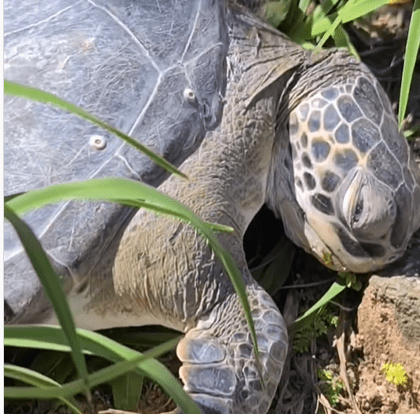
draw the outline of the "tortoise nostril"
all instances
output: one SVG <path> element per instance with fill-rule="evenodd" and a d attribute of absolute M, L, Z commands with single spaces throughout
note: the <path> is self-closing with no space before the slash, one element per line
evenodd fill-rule
<path fill-rule="evenodd" d="M 202 105 L 202 110 L 204 119 L 206 119 L 210 117 L 211 117 L 211 112 L 209 108 L 209 106 L 205 101 Z"/>
<path fill-rule="evenodd" d="M 366 198 L 366 203 L 363 202 L 365 197 L 361 197 L 354 208 L 351 226 L 354 235 L 361 240 L 374 240 L 379 238 L 390 231 L 395 222 L 395 202 L 384 194 L 375 194 L 370 189 L 369 194 L 365 194 Z"/>
<path fill-rule="evenodd" d="M 385 234 L 389 233 L 390 229 L 394 224 L 396 215 L 396 209 L 394 193 L 386 185 L 377 183 L 370 175 L 369 173 L 363 170 L 359 170 L 353 177 L 348 186 L 345 187 L 345 192 L 343 197 L 342 210 L 347 226 L 353 235 L 360 241 L 365 241 L 379 239 Z"/>
<path fill-rule="evenodd" d="M 360 198 L 357 203 L 354 211 L 353 218 L 353 222 L 356 223 L 359 221 L 363 212 L 364 205 L 363 198 Z"/>

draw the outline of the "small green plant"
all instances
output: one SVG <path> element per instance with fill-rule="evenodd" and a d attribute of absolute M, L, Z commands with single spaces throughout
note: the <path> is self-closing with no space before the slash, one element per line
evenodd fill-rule
<path fill-rule="evenodd" d="M 313 320 L 303 325 L 300 329 L 295 332 L 293 349 L 298 353 L 302 353 L 307 352 L 311 341 L 326 333 L 331 326 L 337 326 L 338 322 L 338 317 L 332 314 L 332 309 L 328 306 L 322 308 L 318 311 Z"/>
<path fill-rule="evenodd" d="M 328 400 L 332 407 L 334 407 L 338 404 L 339 400 L 339 396 L 344 387 L 344 385 L 341 379 L 337 379 L 332 371 L 328 370 L 320 369 L 318 372 L 318 377 L 320 381 L 319 386 L 320 390 L 325 396 Z"/>
<path fill-rule="evenodd" d="M 351 288 L 359 292 L 362 287 L 362 284 L 360 280 L 361 279 L 358 279 L 355 273 L 347 271 L 342 271 L 344 272 L 338 272 L 338 276 L 343 280 L 346 286 L 346 287 Z"/>
<path fill-rule="evenodd" d="M 397 386 L 406 386 L 408 382 L 408 376 L 406 371 L 404 367 L 401 363 L 384 363 L 381 369 L 382 372 L 385 373 L 386 379 L 389 383 L 395 384 Z"/>

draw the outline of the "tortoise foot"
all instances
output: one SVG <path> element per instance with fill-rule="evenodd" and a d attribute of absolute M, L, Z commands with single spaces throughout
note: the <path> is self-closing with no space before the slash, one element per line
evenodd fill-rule
<path fill-rule="evenodd" d="M 282 371 L 287 352 L 287 330 L 281 314 L 268 294 L 260 288 L 255 286 L 248 289 L 259 349 L 259 370 L 256 360 L 251 337 L 242 309 L 236 296 L 232 295 L 223 306 L 216 307 L 208 317 L 202 318 L 196 327 L 188 332 L 178 345 L 177 353 L 183 365 L 180 369 L 180 376 L 184 383 L 184 387 L 204 413 L 237 414 L 245 412 L 255 414 L 266 414 L 274 396 Z"/>

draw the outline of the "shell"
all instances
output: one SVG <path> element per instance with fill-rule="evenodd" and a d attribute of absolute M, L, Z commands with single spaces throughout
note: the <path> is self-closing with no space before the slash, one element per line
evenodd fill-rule
<path fill-rule="evenodd" d="M 225 59 L 228 44 L 224 1 L 184 1 L 161 5 L 154 1 L 130 2 L 112 1 L 42 0 L 35 6 L 29 1 L 5 1 L 5 34 L 4 75 L 7 80 L 21 83 L 50 92 L 87 110 L 102 120 L 126 133 L 177 165 L 197 148 L 207 131 L 219 124 L 226 79 Z M 85 121 L 58 109 L 18 98 L 5 97 L 5 194 L 10 195 L 59 183 L 111 176 L 117 176 L 139 180 L 157 187 L 167 175 L 149 159 L 117 138 Z M 24 217 L 42 243 L 55 267 L 72 285 L 88 272 L 132 215 L 132 211 L 114 204 L 69 202 L 43 208 Z M 15 314 L 21 312 L 41 286 L 11 226 L 5 225 L 5 299 Z"/>

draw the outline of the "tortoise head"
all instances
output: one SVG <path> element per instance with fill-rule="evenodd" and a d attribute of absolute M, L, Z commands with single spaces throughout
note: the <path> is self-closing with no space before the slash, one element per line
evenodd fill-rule
<path fill-rule="evenodd" d="M 410 238 L 420 224 L 420 173 L 405 139 L 399 132 L 386 94 L 375 80 L 365 74 L 333 86 L 322 89 L 298 105 L 290 114 L 288 133 L 288 148 L 276 152 L 276 178 L 273 182 L 281 183 L 282 195 L 269 203 L 281 214 L 288 236 L 296 243 L 317 257 L 322 262 L 333 269 L 360 272 L 368 272 L 382 267 L 402 256 Z"/>

